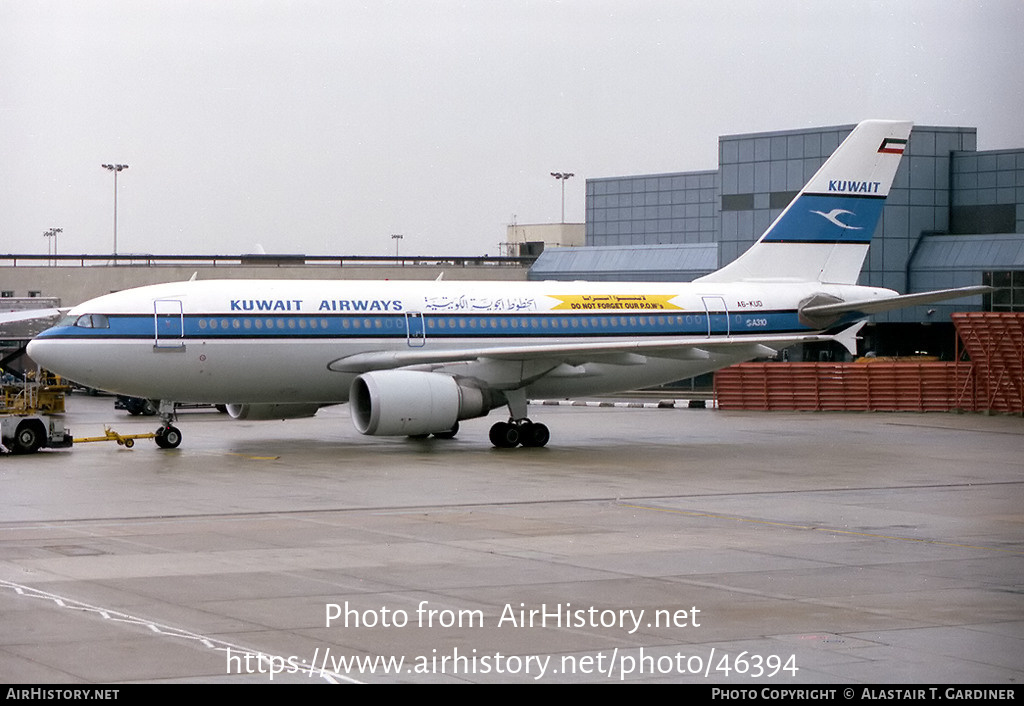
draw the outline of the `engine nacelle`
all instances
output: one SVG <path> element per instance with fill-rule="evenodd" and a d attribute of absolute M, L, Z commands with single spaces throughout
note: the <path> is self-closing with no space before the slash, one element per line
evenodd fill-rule
<path fill-rule="evenodd" d="M 450 431 L 458 421 L 486 415 L 495 405 L 487 391 L 461 383 L 445 374 L 415 371 L 390 370 L 366 373 L 356 377 L 351 386 L 349 399 L 352 421 L 361 434 L 386 436 L 417 435 Z"/>
<path fill-rule="evenodd" d="M 285 404 L 267 403 L 257 404 L 226 404 L 226 411 L 233 419 L 246 420 L 280 420 L 313 417 L 322 405 L 313 403 L 289 403 Z"/>

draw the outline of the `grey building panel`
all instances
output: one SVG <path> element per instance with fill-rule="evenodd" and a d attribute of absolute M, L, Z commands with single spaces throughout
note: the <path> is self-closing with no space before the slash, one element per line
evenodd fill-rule
<path fill-rule="evenodd" d="M 785 136 L 776 136 L 770 138 L 770 157 L 772 161 L 781 161 L 787 159 L 787 147 L 788 141 Z"/>
<path fill-rule="evenodd" d="M 755 143 L 750 140 L 741 140 L 739 141 L 725 141 L 725 144 L 736 144 L 738 147 L 738 152 L 737 161 L 750 162 L 755 161 Z"/>
<path fill-rule="evenodd" d="M 770 138 L 758 138 L 754 140 L 754 161 L 769 161 L 772 159 Z"/>
<path fill-rule="evenodd" d="M 736 141 L 720 141 L 720 164 L 722 165 L 734 163 L 740 161 L 739 154 L 739 143 Z"/>
<path fill-rule="evenodd" d="M 804 157 L 804 140 L 802 135 L 792 135 L 787 138 L 787 159 L 796 159 Z"/>
<path fill-rule="evenodd" d="M 804 135 L 804 141 L 803 156 L 806 158 L 819 158 L 822 156 L 821 147 L 821 136 L 818 132 Z"/>
<path fill-rule="evenodd" d="M 935 191 L 927 189 L 914 189 L 909 191 L 908 197 L 910 205 L 915 206 L 933 206 L 935 202 Z"/>
<path fill-rule="evenodd" d="M 577 280 L 610 281 L 688 281 L 717 269 L 718 257 L 718 247 L 713 244 L 672 245 L 652 245 L 641 247 L 608 247 L 552 248 L 545 250 L 530 269 L 527 279 L 568 281 Z"/>
<path fill-rule="evenodd" d="M 936 136 L 934 132 L 929 131 L 927 132 L 920 132 L 917 137 L 915 146 L 915 150 L 919 151 L 924 154 L 935 154 L 936 150 Z"/>

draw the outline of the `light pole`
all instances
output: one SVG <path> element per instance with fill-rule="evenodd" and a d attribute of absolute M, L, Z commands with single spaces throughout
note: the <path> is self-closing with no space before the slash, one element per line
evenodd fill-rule
<path fill-rule="evenodd" d="M 392 234 L 391 237 L 395 242 L 395 246 L 396 260 L 399 256 L 399 245 L 404 236 L 401 234 Z"/>
<path fill-rule="evenodd" d="M 42 235 L 47 238 L 52 238 L 53 246 L 53 255 L 56 256 L 57 254 L 57 238 L 58 234 L 63 232 L 63 228 L 51 228 Z M 48 240 L 48 256 L 50 253 L 50 244 Z"/>
<path fill-rule="evenodd" d="M 565 202 L 564 198 L 565 190 L 565 182 L 574 175 L 573 173 L 561 172 L 552 172 L 551 175 L 552 176 L 561 182 L 561 198 L 562 202 L 561 215 L 561 223 L 565 224 L 565 214 L 564 216 Z"/>
<path fill-rule="evenodd" d="M 113 237 L 113 254 L 117 256 L 117 174 L 130 166 L 126 164 L 103 164 L 102 167 L 113 173 L 114 177 L 114 214 Z"/>

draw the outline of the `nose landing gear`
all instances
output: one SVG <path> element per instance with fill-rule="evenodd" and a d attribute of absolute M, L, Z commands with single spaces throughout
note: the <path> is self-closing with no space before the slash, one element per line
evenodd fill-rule
<path fill-rule="evenodd" d="M 171 422 L 175 420 L 175 403 L 172 401 L 160 400 L 158 410 L 162 423 L 155 433 L 155 441 L 158 447 L 165 449 L 173 449 L 178 447 L 182 441 L 182 435 L 179 429 L 173 426 Z"/>
<path fill-rule="evenodd" d="M 181 444 L 182 436 L 180 430 L 168 423 L 158 428 L 155 433 L 155 441 L 158 446 L 163 449 L 172 449 L 176 448 Z"/>
<path fill-rule="evenodd" d="M 545 446 L 550 438 L 550 433 L 545 424 L 531 422 L 527 417 L 527 402 L 525 389 L 520 388 L 504 391 L 510 414 L 509 422 L 497 422 L 490 428 L 489 439 L 496 448 L 512 448 L 519 445 L 537 448 Z"/>

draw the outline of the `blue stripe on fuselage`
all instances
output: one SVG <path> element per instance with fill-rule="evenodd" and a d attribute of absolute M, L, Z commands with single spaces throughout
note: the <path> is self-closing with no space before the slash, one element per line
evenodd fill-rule
<path fill-rule="evenodd" d="M 650 315 L 594 314 L 424 314 L 416 320 L 425 326 L 427 339 L 551 337 L 700 336 L 708 334 L 708 314 L 701 312 Z M 360 315 L 348 314 L 323 316 L 305 315 L 271 316 L 195 315 L 158 317 L 159 339 L 200 339 L 245 340 L 342 338 L 405 338 L 408 334 L 406 317 L 401 314 Z M 773 334 L 811 331 L 799 322 L 795 311 L 746 311 L 729 313 L 710 313 L 712 335 Z M 40 334 L 40 338 L 109 339 L 155 339 L 154 317 L 145 315 L 110 315 L 108 328 L 54 327 Z"/>

